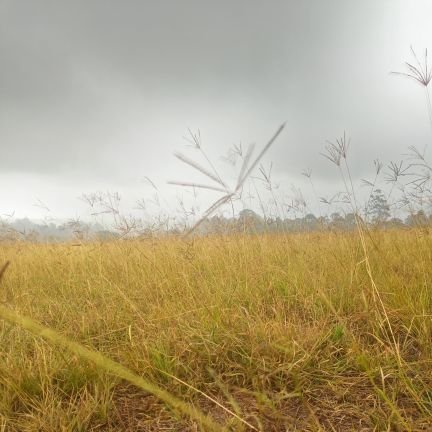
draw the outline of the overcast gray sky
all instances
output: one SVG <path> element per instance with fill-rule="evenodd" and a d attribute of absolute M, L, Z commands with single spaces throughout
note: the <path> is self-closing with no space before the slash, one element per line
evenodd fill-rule
<path fill-rule="evenodd" d="M 168 201 L 177 193 L 177 187 L 166 185 L 167 180 L 189 180 L 191 170 L 173 157 L 173 152 L 179 150 L 199 160 L 183 139 L 188 129 L 200 130 L 205 148 L 228 178 L 235 178 L 233 170 L 219 159 L 232 144 L 264 144 L 282 122 L 287 121 L 286 129 L 265 158 L 266 163 L 273 161 L 275 178 L 285 187 L 304 181 L 300 175 L 303 168 L 311 167 L 316 185 L 324 195 L 337 181 L 337 172 L 319 155 L 327 139 L 334 139 L 346 130 L 351 139 L 351 162 L 355 179 L 366 177 L 373 171 L 373 160 L 378 157 L 385 162 L 399 158 L 409 145 L 423 146 L 431 138 L 423 89 L 412 82 L 388 73 L 393 70 L 401 70 L 404 61 L 410 59 L 410 44 L 419 51 L 432 46 L 432 2 L 425 0 L 281 0 L 267 1 L 239 0 L 125 1 L 103 0 L 0 0 L 0 214 L 15 210 L 17 216 L 42 217 L 45 211 L 33 205 L 39 200 L 44 201 L 56 217 L 76 216 L 80 211 L 79 194 L 100 190 L 119 190 L 131 204 L 137 198 L 152 196 L 153 190 L 143 179 L 146 175 L 156 183 Z"/>

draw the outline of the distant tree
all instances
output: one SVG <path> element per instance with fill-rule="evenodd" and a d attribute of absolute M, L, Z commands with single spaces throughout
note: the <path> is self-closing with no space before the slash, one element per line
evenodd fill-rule
<path fill-rule="evenodd" d="M 317 219 L 318 226 L 321 228 L 325 228 L 328 227 L 329 223 L 329 219 L 328 216 L 319 216 Z"/>
<path fill-rule="evenodd" d="M 390 217 L 390 208 L 387 201 L 386 197 L 381 189 L 375 189 L 371 196 L 369 214 L 371 215 L 371 219 L 372 223 L 377 224 L 383 223 L 387 221 Z"/>
<path fill-rule="evenodd" d="M 314 214 L 310 213 L 308 213 L 304 218 L 306 224 L 311 225 L 315 224 L 317 220 L 316 216 Z"/>
<path fill-rule="evenodd" d="M 238 220 L 240 227 L 243 231 L 262 231 L 264 228 L 264 219 L 252 210 L 248 209 L 243 209 L 245 210 L 240 211 Z"/>
<path fill-rule="evenodd" d="M 330 222 L 329 226 L 333 229 L 343 229 L 344 227 L 344 222 L 345 224 L 344 217 L 338 212 L 333 212 L 330 216 Z"/>
<path fill-rule="evenodd" d="M 349 213 L 345 215 L 345 228 L 348 229 L 352 229 L 356 227 L 356 215 L 353 213 Z"/>
<path fill-rule="evenodd" d="M 429 224 L 429 219 L 424 211 L 425 210 L 418 210 L 417 213 L 409 215 L 406 219 L 406 224 L 410 226 L 425 226 Z"/>

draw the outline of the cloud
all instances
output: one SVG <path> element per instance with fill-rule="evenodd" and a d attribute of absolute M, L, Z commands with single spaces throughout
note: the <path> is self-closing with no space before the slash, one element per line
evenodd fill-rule
<path fill-rule="evenodd" d="M 141 175 L 155 176 L 162 181 L 189 175 L 170 155 L 185 145 L 182 138 L 188 127 L 201 129 L 209 153 L 217 160 L 234 143 L 263 145 L 280 123 L 288 121 L 286 131 L 269 153 L 268 160 L 274 159 L 274 173 L 282 178 L 297 179 L 303 167 L 311 166 L 318 182 L 334 181 L 338 176 L 319 154 L 323 150 L 326 139 L 334 139 L 345 131 L 353 138 L 351 150 L 353 172 L 356 178 L 369 175 L 374 157 L 395 159 L 414 141 L 421 146 L 429 139 L 423 95 L 409 83 L 389 76 L 389 71 L 399 67 L 409 53 L 409 29 L 415 29 L 415 43 L 422 43 L 432 36 L 427 20 L 421 19 L 428 6 L 420 1 L 413 5 L 408 19 L 401 4 L 375 1 L 349 2 L 338 0 L 330 3 L 317 0 L 306 2 L 280 0 L 271 2 L 251 1 L 125 1 L 104 0 L 64 2 L 45 0 L 36 2 L 5 0 L 0 4 L 0 141 L 2 148 L 0 167 L 2 174 L 48 176 L 54 181 L 78 176 L 89 185 L 104 181 L 125 186 Z"/>

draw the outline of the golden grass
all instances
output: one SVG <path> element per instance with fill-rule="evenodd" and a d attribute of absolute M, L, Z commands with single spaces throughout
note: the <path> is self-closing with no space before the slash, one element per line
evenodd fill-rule
<path fill-rule="evenodd" d="M 138 431 L 255 430 L 269 431 L 302 430 L 427 430 L 432 416 L 432 290 L 432 235 L 426 231 L 375 231 L 365 237 L 372 275 L 388 318 L 383 315 L 364 262 L 363 248 L 356 233 L 339 233 L 211 237 L 189 241 L 169 239 L 71 245 L 1 244 L 0 263 L 11 261 L 0 288 L 0 431 Z"/>

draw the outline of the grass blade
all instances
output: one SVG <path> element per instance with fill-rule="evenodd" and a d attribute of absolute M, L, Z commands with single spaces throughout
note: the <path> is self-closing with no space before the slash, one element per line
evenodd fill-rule
<path fill-rule="evenodd" d="M 83 359 L 93 363 L 100 368 L 110 373 L 131 383 L 147 392 L 152 394 L 164 402 L 180 412 L 199 422 L 206 430 L 213 431 L 220 431 L 225 429 L 222 426 L 216 423 L 211 417 L 207 416 L 195 407 L 184 402 L 163 389 L 139 376 L 131 371 L 127 368 L 96 351 L 87 348 L 77 342 L 71 340 L 52 329 L 42 325 L 28 317 L 22 316 L 15 312 L 3 306 L 0 306 L 0 317 L 9 322 L 17 325 L 30 332 L 36 336 L 41 337 L 54 344 L 62 347 L 70 351 Z"/>
<path fill-rule="evenodd" d="M 191 166 L 205 175 L 225 188 L 226 193 L 228 189 L 225 183 L 215 175 L 208 170 L 197 163 L 191 159 L 179 153 L 175 153 L 175 157 L 176 157 L 183 162 Z"/>
<path fill-rule="evenodd" d="M 263 156 L 268 150 L 280 134 L 284 128 L 285 127 L 285 123 L 278 128 L 278 129 L 254 161 L 246 172 L 238 182 L 236 188 L 236 192 L 240 189 L 246 179 L 251 173 L 257 165 Z"/>
<path fill-rule="evenodd" d="M 190 187 L 206 189 L 225 193 L 228 192 L 224 189 L 220 188 L 214 186 L 201 184 L 197 183 L 180 181 L 169 181 L 166 183 L 173 185 L 181 186 L 186 187 Z"/>

